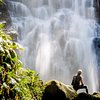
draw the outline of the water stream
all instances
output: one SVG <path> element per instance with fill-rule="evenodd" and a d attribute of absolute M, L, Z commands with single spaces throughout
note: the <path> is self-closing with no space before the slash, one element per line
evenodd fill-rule
<path fill-rule="evenodd" d="M 93 51 L 92 45 L 92 41 L 95 36 L 95 25 L 96 23 L 94 15 L 93 0 L 28 0 L 7 0 L 11 19 L 13 28 L 17 30 L 19 34 L 18 35 L 18 42 L 22 44 L 25 49 L 25 50 L 22 54 L 21 58 L 24 63 L 26 68 L 34 69 L 35 70 L 40 74 L 41 78 L 45 81 L 52 79 L 60 80 L 61 81 L 67 84 L 70 84 L 73 76 L 77 71 L 80 67 L 83 71 L 84 81 L 87 86 L 88 84 L 89 91 L 92 91 L 91 92 L 96 90 L 98 86 L 98 82 L 96 66 L 97 66 L 96 61 L 95 55 Z"/>

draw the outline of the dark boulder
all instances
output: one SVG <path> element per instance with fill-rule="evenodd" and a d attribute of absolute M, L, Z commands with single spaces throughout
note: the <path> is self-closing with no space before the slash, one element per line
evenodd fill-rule
<path fill-rule="evenodd" d="M 94 94 L 93 95 L 84 93 L 79 93 L 81 94 L 77 94 L 79 95 L 71 100 L 100 100 L 100 93 Z"/>
<path fill-rule="evenodd" d="M 94 0 L 94 5 L 96 17 L 99 23 L 100 23 L 100 0 Z"/>
<path fill-rule="evenodd" d="M 69 100 L 71 98 L 75 97 L 77 94 L 75 90 L 70 86 L 64 84 L 58 81 L 54 80 L 53 82 L 53 80 L 48 82 L 45 84 L 45 90 L 44 91 L 42 100 Z"/>

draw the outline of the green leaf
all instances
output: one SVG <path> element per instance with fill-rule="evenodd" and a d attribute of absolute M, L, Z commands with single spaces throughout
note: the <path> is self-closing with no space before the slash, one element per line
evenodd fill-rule
<path fill-rule="evenodd" d="M 0 24 L 0 29 L 4 28 L 5 25 L 4 24 Z"/>
<path fill-rule="evenodd" d="M 10 50 L 11 59 L 12 58 L 17 58 L 17 55 L 15 51 L 14 50 Z"/>
<path fill-rule="evenodd" d="M 4 4 L 4 0 L 0 0 L 0 5 Z"/>
<path fill-rule="evenodd" d="M 17 87 L 14 89 L 18 92 L 22 92 L 21 91 L 19 87 Z"/>
<path fill-rule="evenodd" d="M 3 0 L 0 0 L 0 2 L 3 2 Z"/>
<path fill-rule="evenodd" d="M 18 49 L 23 50 L 25 49 L 21 46 L 23 45 L 21 45 L 17 43 L 16 42 L 17 48 Z"/>
<path fill-rule="evenodd" d="M 4 82 L 3 85 L 6 89 L 10 87 Z"/>
<path fill-rule="evenodd" d="M 4 50 L 2 46 L 0 46 L 0 53 L 4 53 Z"/>
<path fill-rule="evenodd" d="M 10 79 L 10 83 L 14 85 L 15 84 L 17 83 L 15 79 L 11 77 L 10 76 L 11 81 Z"/>
<path fill-rule="evenodd" d="M 7 69 L 11 69 L 11 65 L 5 62 L 3 62 L 3 64 Z"/>

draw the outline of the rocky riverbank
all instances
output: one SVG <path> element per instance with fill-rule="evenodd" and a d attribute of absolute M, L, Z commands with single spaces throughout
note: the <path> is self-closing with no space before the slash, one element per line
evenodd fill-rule
<path fill-rule="evenodd" d="M 49 81 L 44 84 L 45 88 L 43 93 L 43 97 L 42 100 L 100 100 L 100 93 L 98 93 L 88 94 L 83 92 L 78 94 L 73 88 L 73 87 L 69 85 L 65 85 L 64 83 L 54 80 L 50 80 L 52 81 Z"/>

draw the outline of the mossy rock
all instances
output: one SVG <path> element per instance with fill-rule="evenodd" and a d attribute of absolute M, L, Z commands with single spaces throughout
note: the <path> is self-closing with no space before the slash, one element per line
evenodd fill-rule
<path fill-rule="evenodd" d="M 69 100 L 71 98 L 75 97 L 77 95 L 76 91 L 71 87 L 73 86 L 69 86 L 64 84 L 60 82 L 55 80 L 52 80 L 45 83 L 45 90 L 44 91 L 42 100 Z"/>
<path fill-rule="evenodd" d="M 93 92 L 93 96 L 97 97 L 95 98 L 100 98 L 100 93 L 99 92 L 95 92 L 94 94 Z"/>

